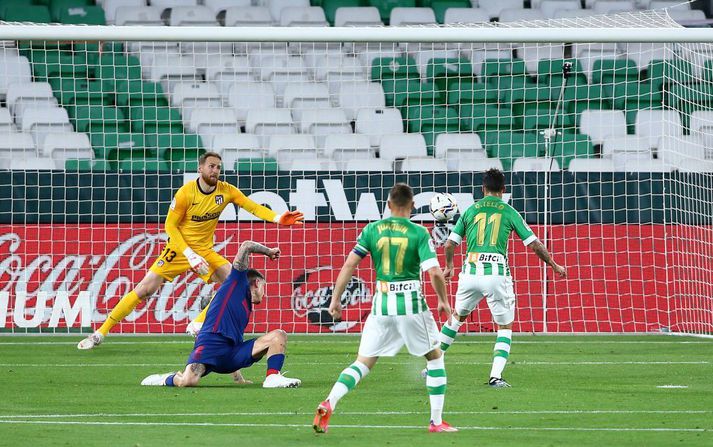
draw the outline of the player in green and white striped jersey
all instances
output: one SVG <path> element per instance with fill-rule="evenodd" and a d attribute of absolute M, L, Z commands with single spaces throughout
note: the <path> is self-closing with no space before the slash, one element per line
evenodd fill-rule
<path fill-rule="evenodd" d="M 454 271 L 453 261 L 455 248 L 466 237 L 468 252 L 458 282 L 454 314 L 441 329 L 441 349 L 445 352 L 453 342 L 459 329 L 481 300 L 485 298 L 498 329 L 491 372 L 488 385 L 498 388 L 511 386 L 501 377 L 510 353 L 515 307 L 515 295 L 507 257 L 508 241 L 511 233 L 515 232 L 525 245 L 530 247 L 560 277 L 566 277 L 565 268 L 555 263 L 544 246 L 518 212 L 502 200 L 502 195 L 505 191 L 505 178 L 503 173 L 495 168 L 484 173 L 483 188 L 484 198 L 472 205 L 460 216 L 445 245 L 446 261 L 445 277 L 449 279 Z"/>
<path fill-rule="evenodd" d="M 372 309 L 364 325 L 357 360 L 342 372 L 325 401 L 319 404 L 313 426 L 318 433 L 326 432 L 331 414 L 340 399 L 356 386 L 373 368 L 380 356 L 395 356 L 405 344 L 411 355 L 424 356 L 427 360 L 427 386 L 431 408 L 430 432 L 449 432 L 458 431 L 441 419 L 447 381 L 442 353 L 439 347 L 439 333 L 432 314 L 424 299 L 421 286 L 421 271 L 428 272 L 432 284 L 438 296 L 438 311 L 450 315 L 451 311 L 446 294 L 446 283 L 438 262 L 431 237 L 425 228 L 410 221 L 410 215 L 413 208 L 413 191 L 407 184 L 399 183 L 391 189 L 388 204 L 392 215 L 388 218 L 368 224 L 361 233 L 353 250 L 348 256 L 334 287 L 329 311 L 336 321 L 341 318 L 341 297 L 357 266 L 370 253 L 376 272 L 376 287 Z"/>

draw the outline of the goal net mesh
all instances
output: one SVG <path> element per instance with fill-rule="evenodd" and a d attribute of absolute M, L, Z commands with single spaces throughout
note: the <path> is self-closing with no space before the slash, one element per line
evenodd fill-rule
<path fill-rule="evenodd" d="M 449 227 L 435 226 L 427 207 L 433 192 L 454 193 L 462 211 L 480 197 L 481 171 L 495 166 L 507 172 L 507 199 L 525 218 L 559 263 L 568 267 L 569 279 L 557 280 L 518 240 L 510 240 L 510 257 L 517 299 L 516 332 L 713 332 L 713 48 L 710 44 L 593 43 L 489 44 L 466 43 L 254 42 L 83 42 L 62 40 L 62 27 L 57 25 L 57 41 L 6 41 L 0 51 L 0 326 L 4 332 L 71 332 L 98 327 L 115 304 L 139 282 L 166 244 L 163 222 L 173 195 L 182 184 L 197 179 L 197 157 L 206 150 L 222 154 L 223 179 L 277 212 L 298 208 L 307 217 L 304 227 L 276 227 L 229 205 L 219 219 L 215 250 L 231 261 L 241 241 L 250 239 L 282 249 L 280 261 L 252 260 L 268 279 L 266 300 L 256 308 L 250 330 L 260 332 L 279 327 L 289 332 L 358 332 L 371 307 L 375 275 L 365 259 L 344 294 L 345 321 L 333 322 L 326 311 L 337 274 L 364 224 L 389 214 L 385 201 L 394 182 L 408 182 L 417 194 L 413 219 L 429 227 L 438 244 L 447 237 Z M 114 329 L 126 333 L 180 333 L 216 289 L 189 271 L 166 283 Z M 664 10 L 547 20 L 447 25 L 465 27 L 572 28 L 573 37 L 580 28 L 681 28 Z M 483 303 L 467 322 L 469 332 L 494 331 L 488 308 Z M 177 17 L 164 16 L 169 25 L 218 25 Z M 426 299 L 435 309 L 435 294 L 426 283 Z M 463 245 L 456 252 L 456 272 L 466 253 Z M 226 13 L 225 26 L 240 25 Z M 453 298 L 457 280 L 449 285 Z"/>

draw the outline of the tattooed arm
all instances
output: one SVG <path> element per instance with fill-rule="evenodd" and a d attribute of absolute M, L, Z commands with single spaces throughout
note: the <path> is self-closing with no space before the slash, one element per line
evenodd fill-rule
<path fill-rule="evenodd" d="M 565 268 L 559 265 L 553 260 L 544 244 L 538 240 L 536 240 L 529 245 L 529 246 L 539 258 L 553 269 L 556 274 L 565 279 L 567 276 Z"/>
<path fill-rule="evenodd" d="M 274 248 L 269 248 L 263 245 L 253 241 L 244 241 L 241 245 L 233 263 L 233 267 L 240 271 L 248 270 L 249 266 L 249 258 L 251 253 L 258 253 L 267 256 L 272 260 L 274 260 L 278 258 L 280 254 L 280 249 L 276 247 Z"/>

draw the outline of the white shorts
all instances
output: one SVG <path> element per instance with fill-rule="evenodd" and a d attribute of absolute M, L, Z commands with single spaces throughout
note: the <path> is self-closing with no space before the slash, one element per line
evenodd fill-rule
<path fill-rule="evenodd" d="M 508 276 L 492 275 L 476 275 L 460 273 L 458 283 L 455 306 L 455 312 L 461 316 L 466 316 L 472 312 L 484 297 L 490 309 L 494 321 L 499 325 L 508 325 L 514 321 L 515 309 L 515 297 L 512 278 Z"/>
<path fill-rule="evenodd" d="M 439 332 L 431 311 L 425 311 L 417 314 L 388 316 L 370 314 L 365 323 L 362 334 L 358 354 L 367 357 L 395 356 L 405 344 L 410 354 L 421 357 L 439 347 Z"/>

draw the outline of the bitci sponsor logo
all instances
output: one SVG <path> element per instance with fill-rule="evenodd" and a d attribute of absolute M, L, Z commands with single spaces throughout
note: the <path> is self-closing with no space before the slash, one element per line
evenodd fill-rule
<path fill-rule="evenodd" d="M 340 269 L 332 266 L 321 266 L 316 268 L 307 270 L 293 279 L 293 288 L 291 300 L 292 311 L 299 317 L 306 318 L 310 324 L 328 328 L 334 332 L 347 331 L 354 327 L 364 320 L 371 309 L 372 291 L 367 282 L 356 275 L 352 276 L 341 298 L 342 309 L 342 320 L 338 322 L 333 319 L 328 310 L 333 294 L 334 283 Z"/>

